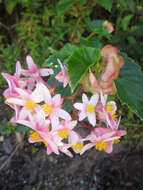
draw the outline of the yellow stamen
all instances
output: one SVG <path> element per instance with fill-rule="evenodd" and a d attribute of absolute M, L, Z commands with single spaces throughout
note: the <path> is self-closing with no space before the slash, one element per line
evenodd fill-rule
<path fill-rule="evenodd" d="M 43 141 L 43 144 L 44 143 L 46 147 L 48 147 L 48 143 L 47 142 L 42 140 L 42 139 L 39 134 L 38 132 L 33 132 L 35 131 L 30 130 L 30 136 L 32 139 L 32 140 L 36 142 L 36 141 L 39 142 L 37 141 L 42 142 Z"/>
<path fill-rule="evenodd" d="M 114 120 L 117 120 L 117 115 L 115 111 L 112 116 Z"/>
<path fill-rule="evenodd" d="M 48 144 L 45 140 L 44 143 L 47 148 L 48 146 Z"/>
<path fill-rule="evenodd" d="M 114 144 L 116 144 L 120 142 L 120 139 L 115 139 L 113 143 Z"/>
<path fill-rule="evenodd" d="M 97 150 L 101 151 L 107 147 L 107 143 L 105 142 L 100 142 L 96 144 L 95 147 Z"/>
<path fill-rule="evenodd" d="M 63 139 L 68 138 L 68 131 L 66 130 L 60 130 L 62 131 L 58 131 L 58 135 Z"/>
<path fill-rule="evenodd" d="M 42 110 L 44 111 L 46 115 L 48 115 L 52 113 L 52 106 L 48 104 L 44 104 L 43 106 L 42 104 Z"/>
<path fill-rule="evenodd" d="M 111 104 L 107 104 L 109 105 L 106 105 L 105 109 L 110 113 L 112 113 L 113 109 L 113 105 Z"/>
<path fill-rule="evenodd" d="M 31 110 L 31 109 L 35 108 L 36 104 L 37 103 L 30 101 L 32 100 L 28 100 L 24 103 L 26 104 L 24 105 L 27 110 Z"/>
<path fill-rule="evenodd" d="M 91 105 L 93 104 L 88 104 L 86 108 L 86 111 L 89 112 L 94 112 L 94 106 Z"/>
<path fill-rule="evenodd" d="M 30 133 L 30 137 L 31 137 L 33 141 L 42 141 L 41 137 L 40 137 L 38 132 L 35 132 L 31 130 Z"/>
<path fill-rule="evenodd" d="M 78 143 L 73 146 L 72 147 L 73 150 L 77 152 L 81 151 L 83 147 L 83 144 L 79 143 Z"/>
<path fill-rule="evenodd" d="M 12 103 L 10 103 L 6 100 L 9 98 L 5 97 L 4 96 L 5 102 L 5 103 L 9 105 L 10 106 L 12 106 Z"/>

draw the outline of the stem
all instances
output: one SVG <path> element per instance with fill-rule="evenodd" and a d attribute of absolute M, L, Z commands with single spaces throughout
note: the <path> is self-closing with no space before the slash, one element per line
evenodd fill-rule
<path fill-rule="evenodd" d="M 81 121 L 79 123 L 90 130 L 91 131 L 94 129 L 85 123 Z"/>
<path fill-rule="evenodd" d="M 55 91 L 57 80 L 55 78 L 55 82 L 53 87 L 53 91 Z"/>
<path fill-rule="evenodd" d="M 83 88 L 82 85 L 77 89 L 77 90 L 74 95 L 73 98 L 72 103 L 73 105 L 76 99 L 79 94 L 80 90 Z"/>

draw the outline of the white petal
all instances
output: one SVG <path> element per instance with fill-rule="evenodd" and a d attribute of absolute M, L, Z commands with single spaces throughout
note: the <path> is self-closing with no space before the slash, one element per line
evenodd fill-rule
<path fill-rule="evenodd" d="M 79 121 L 80 121 L 86 118 L 87 117 L 87 113 L 85 111 L 81 111 L 79 114 Z"/>
<path fill-rule="evenodd" d="M 71 120 L 72 119 L 69 113 L 62 109 L 58 109 L 58 116 L 63 119 L 67 120 Z"/>
<path fill-rule="evenodd" d="M 97 106 L 96 105 L 99 99 L 99 96 L 100 95 L 96 94 L 92 96 L 90 100 L 90 102 L 93 106 Z"/>
<path fill-rule="evenodd" d="M 90 144 L 86 144 L 82 149 L 80 153 L 81 156 L 86 150 L 87 150 L 93 147 L 95 145 L 92 143 L 88 143 Z"/>
<path fill-rule="evenodd" d="M 42 83 L 37 83 L 35 90 L 33 91 L 30 97 L 30 99 L 32 99 L 35 103 L 39 103 L 43 101 L 44 98 L 43 97 L 42 91 L 43 87 L 44 86 L 40 84 Z"/>
<path fill-rule="evenodd" d="M 16 98 L 8 98 L 6 101 L 6 102 L 18 105 L 23 106 L 24 106 L 25 100 L 20 99 Z"/>
<path fill-rule="evenodd" d="M 78 110 L 83 110 L 83 104 L 81 103 L 75 103 L 73 106 Z"/>
<path fill-rule="evenodd" d="M 94 126 L 96 125 L 96 116 L 94 112 L 90 113 L 87 113 L 89 122 L 91 124 Z"/>
<path fill-rule="evenodd" d="M 25 92 L 27 91 L 19 88 L 15 88 L 16 92 L 23 98 L 21 99 L 27 99 L 29 95 L 29 93 Z"/>
<path fill-rule="evenodd" d="M 88 104 L 89 102 L 88 98 L 86 94 L 84 94 L 83 93 L 82 98 L 83 103 Z"/>
<path fill-rule="evenodd" d="M 53 69 L 43 68 L 41 69 L 39 69 L 40 76 L 48 76 L 53 74 L 54 73 Z"/>

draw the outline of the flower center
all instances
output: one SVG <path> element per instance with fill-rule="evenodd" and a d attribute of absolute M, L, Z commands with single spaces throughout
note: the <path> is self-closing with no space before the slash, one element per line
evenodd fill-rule
<path fill-rule="evenodd" d="M 116 144 L 120 142 L 120 139 L 115 139 L 113 142 L 113 144 Z"/>
<path fill-rule="evenodd" d="M 30 132 L 30 136 L 34 142 L 39 142 L 44 141 L 42 142 L 44 143 L 46 147 L 48 147 L 48 143 L 47 142 L 42 140 L 42 139 L 39 134 L 38 132 L 35 132 L 31 130 Z"/>
<path fill-rule="evenodd" d="M 31 109 L 35 108 L 36 104 L 37 103 L 30 101 L 32 100 L 28 100 L 24 103 L 26 104 L 24 105 L 27 110 L 31 110 Z"/>
<path fill-rule="evenodd" d="M 52 109 L 53 109 L 51 105 L 47 104 L 43 104 L 45 105 L 42 105 L 42 110 L 46 113 L 44 114 L 48 115 L 52 113 Z"/>
<path fill-rule="evenodd" d="M 79 143 L 78 143 L 73 146 L 72 147 L 75 152 L 80 152 L 82 150 L 83 146 L 83 144 Z"/>
<path fill-rule="evenodd" d="M 107 143 L 105 142 L 100 142 L 96 144 L 95 147 L 97 150 L 101 151 L 107 147 Z"/>
<path fill-rule="evenodd" d="M 94 112 L 94 106 L 91 105 L 93 104 L 87 104 L 86 111 L 89 112 Z"/>
<path fill-rule="evenodd" d="M 36 142 L 37 141 L 42 141 L 41 137 L 40 137 L 38 132 L 35 132 L 31 130 L 30 132 L 30 136 L 32 139 L 32 140 Z"/>
<path fill-rule="evenodd" d="M 110 113 L 112 113 L 113 109 L 113 105 L 111 104 L 107 104 L 109 105 L 106 105 L 105 109 Z"/>
<path fill-rule="evenodd" d="M 68 131 L 66 130 L 60 130 L 62 131 L 58 131 L 58 135 L 63 139 L 68 138 Z"/>
<path fill-rule="evenodd" d="M 115 111 L 112 116 L 114 120 L 117 120 L 117 115 Z"/>

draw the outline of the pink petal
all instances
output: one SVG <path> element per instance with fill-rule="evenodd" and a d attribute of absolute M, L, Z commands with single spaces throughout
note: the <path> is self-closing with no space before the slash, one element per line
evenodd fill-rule
<path fill-rule="evenodd" d="M 27 120 L 17 120 L 17 124 L 18 123 L 31 128 L 32 129 L 34 129 L 31 123 L 32 122 L 30 122 Z"/>
<path fill-rule="evenodd" d="M 69 144 L 74 145 L 78 142 L 79 138 L 77 133 L 76 132 L 71 130 L 70 132 L 69 130 L 69 136 L 68 141 L 69 139 Z"/>
<path fill-rule="evenodd" d="M 29 70 L 32 71 L 38 72 L 38 69 L 36 65 L 35 65 L 33 60 L 31 56 L 27 56 L 26 59 Z"/>
<path fill-rule="evenodd" d="M 44 84 L 40 83 L 41 87 L 42 87 L 41 90 L 42 90 L 41 93 L 43 94 L 43 98 L 46 103 L 46 104 L 50 104 L 51 106 L 51 95 L 49 90 Z"/>
<path fill-rule="evenodd" d="M 52 104 L 54 104 L 54 107 L 58 107 L 61 106 L 62 101 L 61 96 L 60 94 L 56 94 L 52 99 Z"/>
<path fill-rule="evenodd" d="M 19 115 L 19 119 L 22 120 L 26 119 L 27 115 L 28 117 L 28 111 L 24 108 L 26 107 L 23 107 L 20 112 Z"/>
<path fill-rule="evenodd" d="M 86 151 L 94 146 L 94 144 L 93 143 L 89 143 L 85 145 L 82 149 L 80 153 L 81 156 L 85 151 Z"/>
<path fill-rule="evenodd" d="M 26 90 L 24 90 L 20 88 L 15 88 L 16 92 L 23 98 L 21 99 L 28 99 L 28 98 L 30 94 L 27 93 Z"/>
<path fill-rule="evenodd" d="M 16 64 L 16 70 L 14 75 L 18 77 L 20 76 L 21 72 L 21 65 L 19 61 L 17 61 Z"/>
<path fill-rule="evenodd" d="M 111 153 L 113 150 L 113 142 L 111 141 L 107 143 L 107 147 L 103 150 L 107 153 Z"/>
<path fill-rule="evenodd" d="M 59 125 L 59 121 L 58 117 L 57 117 L 53 115 L 54 116 L 50 116 L 52 128 L 53 130 Z"/>

